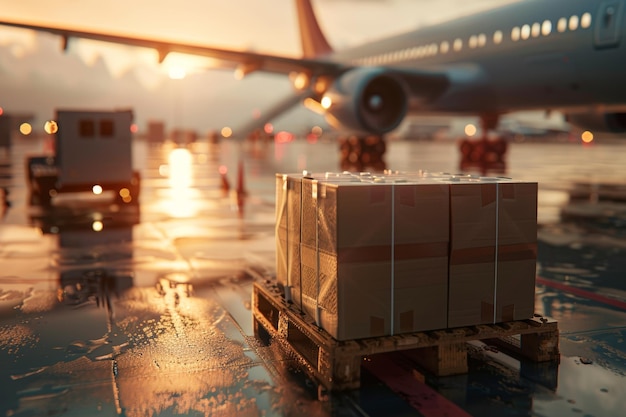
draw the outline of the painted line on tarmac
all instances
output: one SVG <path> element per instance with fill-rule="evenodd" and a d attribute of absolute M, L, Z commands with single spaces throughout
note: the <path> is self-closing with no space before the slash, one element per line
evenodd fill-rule
<path fill-rule="evenodd" d="M 420 380 L 415 376 L 412 370 L 400 365 L 388 354 L 380 354 L 370 360 L 364 361 L 362 366 L 384 383 L 393 391 L 405 399 L 408 403 L 425 417 L 472 417 L 468 413 Z"/>
<path fill-rule="evenodd" d="M 615 307 L 619 309 L 626 310 L 626 302 L 589 291 L 561 282 L 537 276 L 536 279 L 536 283 L 542 285 L 557 289 L 566 292 L 610 306 Z"/>

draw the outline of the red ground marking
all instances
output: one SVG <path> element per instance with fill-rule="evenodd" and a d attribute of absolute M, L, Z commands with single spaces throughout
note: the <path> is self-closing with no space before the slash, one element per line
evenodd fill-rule
<path fill-rule="evenodd" d="M 579 288 L 573 286 L 562 282 L 552 280 L 537 276 L 536 281 L 537 284 L 543 285 L 573 294 L 581 297 L 624 310 L 626 310 L 626 302 L 621 301 L 614 298 L 609 297 Z"/>
<path fill-rule="evenodd" d="M 396 363 L 390 355 L 382 354 L 363 362 L 362 366 L 387 385 L 390 389 L 404 398 L 410 405 L 421 413 L 425 417 L 472 417 L 466 412 L 457 405 L 443 396 L 416 377 L 411 370 Z"/>

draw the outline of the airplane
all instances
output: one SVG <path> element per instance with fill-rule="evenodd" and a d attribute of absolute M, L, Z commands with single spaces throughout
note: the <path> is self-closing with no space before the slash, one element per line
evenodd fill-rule
<path fill-rule="evenodd" d="M 37 30 L 61 36 L 65 50 L 70 38 L 82 38 L 156 49 L 161 63 L 171 51 L 208 57 L 220 62 L 219 68 L 234 70 L 238 79 L 256 71 L 286 74 L 293 83 L 294 93 L 261 118 L 251 121 L 249 129 L 260 126 L 302 101 L 310 109 L 323 113 L 331 125 L 347 131 L 383 135 L 395 129 L 408 114 L 476 115 L 480 117 L 483 133 L 495 129 L 501 116 L 508 113 L 527 110 L 561 111 L 570 123 L 584 129 L 616 133 L 626 132 L 626 86 L 622 75 L 626 73 L 625 32 L 625 0 L 521 0 L 485 11 L 343 50 L 334 50 L 322 33 L 310 0 L 295 0 L 302 44 L 302 57 L 296 58 L 139 37 L 133 37 L 0 19 L 0 25 Z"/>

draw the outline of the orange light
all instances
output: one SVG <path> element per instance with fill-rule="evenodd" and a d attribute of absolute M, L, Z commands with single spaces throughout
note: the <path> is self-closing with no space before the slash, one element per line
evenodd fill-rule
<path fill-rule="evenodd" d="M 4 111 L 2 107 L 0 107 L 0 115 L 2 115 Z"/>
<path fill-rule="evenodd" d="M 19 128 L 20 132 L 21 133 L 26 136 L 31 134 L 32 132 L 32 126 L 28 123 L 22 123 Z"/>
<path fill-rule="evenodd" d="M 226 126 L 227 127 L 222 128 L 221 133 L 224 138 L 228 138 L 232 136 L 232 130 L 230 127 Z"/>
<path fill-rule="evenodd" d="M 279 131 L 275 136 L 275 141 L 278 143 L 288 143 L 294 140 L 294 136 L 292 133 L 284 131 Z"/>
<path fill-rule="evenodd" d="M 293 83 L 294 87 L 298 90 L 303 90 L 310 85 L 310 80 L 307 74 L 303 73 L 298 73 L 293 79 Z"/>
<path fill-rule="evenodd" d="M 322 127 L 318 126 L 314 126 L 311 130 L 311 134 L 312 133 L 317 136 L 321 136 L 323 132 L 323 131 Z"/>
<path fill-rule="evenodd" d="M 309 133 L 308 135 L 307 133 L 306 139 L 308 143 L 313 144 L 317 143 L 318 139 L 318 135 L 317 135 L 314 133 Z"/>
<path fill-rule="evenodd" d="M 53 134 L 57 132 L 58 131 L 58 127 L 57 122 L 53 120 L 48 120 L 50 121 L 46 121 L 44 125 L 44 131 L 49 134 Z"/>
<path fill-rule="evenodd" d="M 264 131 L 266 134 L 270 134 L 274 131 L 274 127 L 273 126 L 271 123 L 266 123 L 264 126 Z"/>
<path fill-rule="evenodd" d="M 327 110 L 328 109 L 332 106 L 332 99 L 328 96 L 324 96 L 321 101 L 321 104 L 322 108 Z"/>
<path fill-rule="evenodd" d="M 131 133 L 135 134 L 136 133 L 138 132 L 138 128 L 137 124 L 131 124 L 130 129 Z"/>
<path fill-rule="evenodd" d="M 471 124 L 467 124 L 465 127 L 464 131 L 467 136 L 472 137 L 477 134 L 477 129 L 475 125 Z"/>
<path fill-rule="evenodd" d="M 588 131 L 586 131 L 582 133 L 581 138 L 584 143 L 590 143 L 594 140 L 594 136 L 592 132 Z"/>

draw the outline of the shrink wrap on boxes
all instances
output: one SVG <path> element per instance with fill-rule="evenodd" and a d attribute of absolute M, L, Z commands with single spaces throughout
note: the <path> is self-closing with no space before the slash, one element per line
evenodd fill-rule
<path fill-rule="evenodd" d="M 420 173 L 391 173 L 381 176 L 359 174 L 277 175 L 277 277 L 294 303 L 316 320 L 317 324 L 338 340 L 355 339 L 529 318 L 533 315 L 536 253 L 536 183 L 503 179 Z"/>
<path fill-rule="evenodd" d="M 447 291 L 449 218 L 448 185 L 434 182 L 379 178 L 349 175 L 302 177 L 301 272 L 301 294 L 293 285 L 293 299 L 304 311 L 316 319 L 319 325 L 339 340 L 369 337 L 443 328 L 447 323 Z"/>
<path fill-rule="evenodd" d="M 281 174 L 276 174 L 276 222 L 275 226 L 276 248 L 276 278 L 278 283 L 286 288 L 286 295 L 289 300 L 292 296 L 292 288 L 300 285 L 300 244 L 301 222 L 301 179 Z"/>

